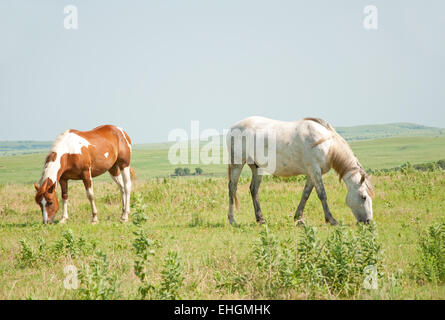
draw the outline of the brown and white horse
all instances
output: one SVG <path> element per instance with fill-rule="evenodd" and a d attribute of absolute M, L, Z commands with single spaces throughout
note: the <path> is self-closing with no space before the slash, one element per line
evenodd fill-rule
<path fill-rule="evenodd" d="M 130 210 L 131 179 L 134 175 L 134 170 L 130 167 L 131 151 L 131 140 L 123 129 L 112 125 L 102 125 L 90 131 L 67 130 L 56 139 L 46 159 L 41 178 L 39 184 L 34 183 L 36 191 L 35 201 L 41 208 L 44 223 L 52 223 L 59 207 L 55 188 L 59 182 L 61 188 L 63 204 L 63 214 L 60 223 L 66 222 L 68 218 L 67 208 L 68 204 L 68 180 L 82 180 L 92 208 L 92 224 L 98 223 L 97 211 L 94 201 L 94 196 L 92 184 L 92 178 L 100 175 L 108 171 L 114 181 L 118 184 L 122 198 L 122 221 L 127 221 Z"/>

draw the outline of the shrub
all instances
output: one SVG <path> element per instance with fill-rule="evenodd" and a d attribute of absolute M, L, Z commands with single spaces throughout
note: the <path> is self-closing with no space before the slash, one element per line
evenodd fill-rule
<path fill-rule="evenodd" d="M 179 168 L 175 168 L 174 173 L 174 175 L 179 176 L 186 176 L 191 174 L 190 168 L 183 168 L 177 167 Z M 196 168 L 195 170 L 195 174 L 200 174 L 202 173 L 202 169 L 200 168 Z M 201 173 L 198 173 L 199 172 Z"/>
<path fill-rule="evenodd" d="M 20 253 L 18 257 L 19 262 L 18 263 L 19 267 L 23 268 L 32 266 L 36 266 L 39 262 L 47 260 L 47 249 L 45 240 L 41 236 L 38 240 L 38 248 L 34 249 L 25 239 L 20 240 L 21 249 Z"/>
<path fill-rule="evenodd" d="M 445 222 L 430 225 L 426 234 L 420 239 L 418 251 L 419 255 L 419 261 L 416 265 L 419 280 L 420 279 L 432 282 L 443 282 L 445 279 Z"/>
<path fill-rule="evenodd" d="M 323 276 L 331 292 L 338 295 L 350 296 L 356 294 L 360 289 L 366 277 L 366 270 L 370 268 L 374 268 L 378 270 L 380 258 L 380 245 L 376 242 L 375 235 L 374 224 L 368 227 L 360 224 L 359 229 L 356 235 L 352 234 L 350 230 L 344 227 L 336 228 L 326 242 L 326 252 L 324 252 L 321 267 Z"/>
<path fill-rule="evenodd" d="M 35 252 L 25 239 L 21 239 L 23 240 L 20 240 L 21 250 L 18 258 L 19 260 L 19 266 L 23 268 L 23 267 L 27 267 L 35 265 L 38 259 L 38 258 Z"/>
<path fill-rule="evenodd" d="M 55 243 L 52 247 L 48 247 L 45 241 L 42 237 L 39 237 L 37 241 L 37 247 L 32 246 L 27 240 L 23 239 L 20 242 L 21 250 L 18 256 L 18 266 L 22 268 L 31 266 L 35 266 L 42 262 L 48 262 L 53 260 L 57 260 L 60 256 L 65 254 L 69 255 L 71 259 L 75 259 L 83 255 L 88 255 L 95 250 L 97 244 L 96 241 L 90 241 L 88 244 L 83 237 L 76 238 L 71 230 L 67 229 L 62 233 L 62 237 L 58 240 Z"/>
<path fill-rule="evenodd" d="M 279 262 L 278 258 L 280 253 L 278 249 L 279 243 L 275 235 L 271 234 L 267 225 L 260 233 L 260 237 L 259 241 L 255 244 L 254 249 L 254 255 L 256 263 L 257 268 L 260 274 L 264 276 L 266 292 L 270 295 L 275 292 L 275 288 L 278 282 L 278 270 Z"/>
<path fill-rule="evenodd" d="M 161 283 L 158 289 L 157 298 L 164 300 L 176 300 L 180 299 L 179 293 L 178 293 L 182 285 L 184 278 L 182 275 L 182 269 L 178 255 L 177 251 L 169 251 L 167 255 L 164 260 L 164 264 L 163 269 L 161 273 Z"/>
<path fill-rule="evenodd" d="M 149 298 L 175 300 L 180 299 L 178 292 L 182 285 L 183 280 L 181 264 L 177 252 L 170 250 L 164 260 L 163 270 L 161 272 L 161 280 L 160 284 L 154 284 L 151 280 L 148 270 L 149 265 L 152 261 L 152 257 L 156 254 L 154 248 L 159 246 L 158 242 L 151 240 L 143 230 L 139 230 L 133 233 L 137 236 L 132 246 L 135 248 L 136 258 L 134 264 L 134 272 L 141 282 L 141 284 L 138 289 L 139 298 L 144 299 Z"/>
<path fill-rule="evenodd" d="M 109 300 L 116 299 L 120 296 L 118 291 L 120 284 L 117 275 L 111 272 L 110 269 L 106 254 L 98 251 L 95 258 L 87 265 L 84 265 L 79 272 L 80 287 L 77 294 L 80 299 L 91 300 Z"/>
<path fill-rule="evenodd" d="M 153 247 L 156 245 L 155 241 L 151 240 L 144 231 L 141 229 L 133 233 L 136 235 L 133 245 L 136 254 L 136 258 L 134 262 L 134 272 L 141 282 L 141 284 L 138 290 L 141 299 L 145 299 L 150 292 L 154 289 L 154 285 L 149 281 L 148 270 L 148 266 L 151 261 L 151 257 L 155 254 Z"/>
<path fill-rule="evenodd" d="M 81 255 L 87 255 L 95 250 L 97 243 L 93 240 L 88 246 L 86 241 L 82 236 L 77 239 L 71 229 L 66 229 L 62 234 L 62 238 L 57 241 L 52 249 L 55 256 L 59 256 L 62 254 L 69 254 L 73 260 Z"/>
<path fill-rule="evenodd" d="M 223 270 L 222 272 L 216 271 L 214 275 L 214 278 L 216 282 L 216 288 L 221 289 L 225 289 L 230 293 L 237 292 L 241 292 L 245 291 L 248 283 L 250 279 L 249 274 L 240 274 L 240 275 Z"/>
<path fill-rule="evenodd" d="M 367 276 L 366 270 L 381 270 L 375 276 L 381 275 L 382 264 L 381 247 L 376 238 L 376 229 L 374 223 L 369 226 L 358 224 L 358 230 L 354 233 L 348 228 L 341 225 L 334 229 L 322 245 L 316 238 L 315 228 L 308 226 L 303 227 L 305 230 L 304 235 L 300 242 L 297 256 L 297 282 L 304 284 L 310 295 L 317 293 L 313 291 L 327 291 L 328 295 L 345 296 L 352 296 L 358 294 Z M 379 279 L 373 279 L 374 282 Z"/>
<path fill-rule="evenodd" d="M 290 241 L 280 241 L 271 233 L 266 225 L 254 247 L 253 254 L 256 263 L 255 270 L 248 274 L 214 273 L 218 288 L 233 291 L 244 291 L 248 283 L 252 284 L 254 292 L 258 291 L 263 295 L 275 298 L 290 289 L 299 289 L 305 293 L 307 297 L 327 296 L 333 298 L 340 296 L 347 297 L 358 295 L 365 283 L 371 284 L 365 280 L 372 280 L 374 285 L 383 274 L 381 247 L 377 240 L 375 224 L 368 225 L 359 225 L 357 230 L 353 232 L 351 229 L 340 225 L 333 230 L 325 241 L 321 241 L 314 227 L 307 225 L 302 227 L 300 236 L 295 247 L 289 245 Z"/>
<path fill-rule="evenodd" d="M 144 199 L 141 193 L 133 193 L 132 197 L 131 206 L 133 211 L 132 216 L 132 221 L 134 225 L 139 226 L 145 223 L 148 219 L 147 215 L 146 217 L 146 212 L 147 206 L 144 202 Z"/>

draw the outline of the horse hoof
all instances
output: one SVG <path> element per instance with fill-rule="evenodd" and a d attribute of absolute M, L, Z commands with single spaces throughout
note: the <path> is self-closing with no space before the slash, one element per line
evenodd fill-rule
<path fill-rule="evenodd" d="M 236 225 L 236 221 L 234 220 L 229 220 L 230 225 L 235 226 Z"/>
<path fill-rule="evenodd" d="M 339 225 L 338 224 L 338 222 L 333 218 L 329 219 L 326 219 L 326 222 L 333 226 Z"/>
<path fill-rule="evenodd" d="M 305 224 L 304 220 L 302 219 L 296 219 L 295 222 L 297 226 L 304 226 Z"/>
<path fill-rule="evenodd" d="M 260 224 L 264 224 L 267 222 L 262 218 L 256 221 L 258 222 L 256 223 Z"/>
<path fill-rule="evenodd" d="M 94 225 L 98 224 L 99 221 L 97 220 L 93 220 L 92 223 L 92 225 Z"/>
<path fill-rule="evenodd" d="M 65 224 L 66 223 L 68 219 L 64 218 L 62 218 L 59 222 L 59 224 Z"/>
<path fill-rule="evenodd" d="M 126 218 L 122 218 L 121 216 L 121 220 L 120 218 L 121 222 L 125 223 L 128 222 L 128 217 Z"/>

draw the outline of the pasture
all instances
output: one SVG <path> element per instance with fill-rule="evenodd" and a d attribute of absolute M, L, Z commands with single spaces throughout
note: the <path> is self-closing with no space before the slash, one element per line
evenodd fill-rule
<path fill-rule="evenodd" d="M 413 164 L 435 161 L 445 158 L 445 137 L 396 137 L 392 138 L 379 139 L 355 142 L 350 143 L 352 149 L 362 164 L 366 168 L 379 169 L 396 167 L 408 161 Z M 136 170 L 139 181 L 151 178 L 168 176 L 173 173 L 176 167 L 188 167 L 193 172 L 196 167 L 202 167 L 206 176 L 227 176 L 227 166 L 214 164 L 206 165 L 173 165 L 168 160 L 168 144 L 154 144 L 150 145 L 135 145 L 132 155 L 132 165 Z M 0 156 L 0 184 L 17 183 L 31 184 L 40 178 L 46 153 L 35 153 L 10 156 Z M 110 181 L 109 175 L 104 175 L 94 179 L 101 181 Z M 250 176 L 250 170 L 246 167 L 243 172 L 244 177 Z"/>
<path fill-rule="evenodd" d="M 209 176 L 178 178 L 161 177 L 172 173 L 175 166 L 166 162 L 166 149 L 151 150 L 135 148 L 133 163 L 138 175 L 132 193 L 132 216 L 127 224 L 120 223 L 120 195 L 115 184 L 107 177 L 95 180 L 94 187 L 99 223 L 91 226 L 90 206 L 81 183 L 70 181 L 68 224 L 42 226 L 40 209 L 34 202 L 34 187 L 29 183 L 39 179 L 44 156 L 40 154 L 0 157 L 0 299 L 43 299 L 142 298 L 223 299 L 304 299 L 311 298 L 336 299 L 445 299 L 443 279 L 432 276 L 423 258 L 420 243 L 430 225 L 445 222 L 445 172 L 441 170 L 429 172 L 393 172 L 372 177 L 376 193 L 374 202 L 375 242 L 368 236 L 360 238 L 362 230 L 345 204 L 346 189 L 333 172 L 325 176 L 325 187 L 333 216 L 345 227 L 332 227 L 325 224 L 321 205 L 314 192 L 309 198 L 304 215 L 308 227 L 294 227 L 293 217 L 304 186 L 304 177 L 285 180 L 267 177 L 261 186 L 259 197 L 267 226 L 256 224 L 249 192 L 250 174 L 246 169 L 237 187 L 242 209 L 234 214 L 239 225 L 231 227 L 227 219 L 227 182 L 225 165 L 201 166 Z M 397 166 L 408 160 L 417 163 L 445 158 L 445 138 L 418 138 L 411 137 L 358 142 L 350 145 L 366 168 L 380 168 Z M 347 269 L 348 264 L 353 266 L 366 246 L 374 248 L 379 275 L 377 289 L 365 289 L 356 271 Z M 67 278 L 64 268 L 74 265 L 79 272 L 78 289 L 67 289 L 64 284 Z M 322 283 L 314 276 L 321 270 L 327 273 Z M 363 241 L 363 247 L 355 248 L 354 235 Z M 310 260 L 309 245 L 313 245 L 316 260 Z M 316 228 L 315 241 L 308 241 L 312 228 Z M 439 245 L 443 251 L 443 229 Z M 321 258 L 326 264 L 314 267 Z M 337 270 L 334 277 L 328 277 L 331 270 Z M 321 253 L 326 247 L 330 254 Z M 443 267 L 443 256 L 438 264 Z"/>

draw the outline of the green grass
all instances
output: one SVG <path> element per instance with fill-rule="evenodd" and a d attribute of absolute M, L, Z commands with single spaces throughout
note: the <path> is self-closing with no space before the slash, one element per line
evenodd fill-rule
<path fill-rule="evenodd" d="M 68 264 L 80 268 L 95 261 L 97 249 L 106 255 L 108 266 L 100 272 L 110 276 L 112 297 L 137 298 L 140 282 L 132 270 L 136 256 L 133 248 L 135 225 L 120 223 L 120 199 L 116 186 L 111 182 L 98 182 L 94 185 L 99 216 L 99 225 L 90 225 L 90 207 L 82 185 L 77 183 L 70 186 L 69 224 L 42 226 L 40 209 L 33 201 L 34 191 L 32 186 L 17 184 L 0 187 L 1 208 L 0 217 L 0 299 L 71 299 L 79 297 L 79 291 L 64 289 L 63 282 L 66 276 L 63 270 Z M 229 225 L 227 219 L 227 181 L 223 178 L 201 178 L 151 179 L 134 183 L 133 202 L 136 196 L 146 205 L 145 214 L 148 219 L 141 227 L 156 245 L 147 267 L 149 282 L 162 287 L 163 267 L 169 251 L 177 251 L 183 283 L 177 295 L 184 299 L 248 299 L 271 298 L 271 291 L 258 289 L 253 282 L 244 290 L 234 290 L 220 285 L 217 275 L 224 271 L 236 278 L 251 273 L 255 262 L 254 244 L 258 243 L 263 226 L 256 224 L 248 188 L 250 180 L 242 177 L 238 191 L 242 209 L 234 214 L 239 225 L 235 228 Z M 375 176 L 374 180 L 376 195 L 374 203 L 374 217 L 378 232 L 377 236 L 383 250 L 383 275 L 377 290 L 363 290 L 347 298 L 360 299 L 445 299 L 445 289 L 442 284 L 421 281 L 416 278 L 414 264 L 419 261 L 418 246 L 420 237 L 431 223 L 445 220 L 445 172 L 437 171 Z M 278 241 L 292 246 L 303 230 L 294 226 L 292 217 L 303 188 L 304 181 L 285 182 L 267 178 L 261 186 L 260 199 L 269 230 Z M 73 258 L 66 250 L 56 255 L 46 251 L 33 264 L 21 266 L 21 243 L 22 238 L 36 253 L 41 237 L 49 249 L 54 247 L 65 235 L 70 228 L 75 239 L 83 238 L 85 243 Z M 333 173 L 325 177 L 326 192 L 333 215 L 351 231 L 357 230 L 355 219 L 345 204 L 346 190 Z M 307 223 L 315 226 L 322 240 L 336 229 L 325 224 L 321 204 L 314 193 L 306 205 L 305 218 Z M 314 297 L 304 290 L 292 287 L 274 292 L 272 298 L 281 299 L 302 299 Z M 315 298 L 343 298 L 324 293 L 318 293 Z M 74 240 L 74 250 L 79 240 Z M 121 286 L 115 287 L 114 280 Z"/>
<path fill-rule="evenodd" d="M 378 169 L 396 167 L 408 161 L 414 164 L 440 160 L 445 158 L 445 137 L 434 138 L 430 137 L 401 137 L 355 142 L 351 143 L 351 147 L 358 157 L 361 163 L 367 168 Z M 135 146 L 132 156 L 132 165 L 135 169 L 138 177 L 143 180 L 148 178 L 168 176 L 174 173 L 175 167 L 189 167 L 192 173 L 196 167 L 202 167 L 205 176 L 225 176 L 227 171 L 226 165 L 172 165 L 168 160 L 168 148 L 164 144 L 160 150 L 152 145 L 143 146 Z M 46 153 L 0 157 L 0 183 L 31 183 L 39 180 Z M 110 178 L 106 175 L 96 178 L 100 181 L 106 181 Z M 249 174 L 247 167 L 244 174 Z"/>
<path fill-rule="evenodd" d="M 138 175 L 132 196 L 132 218 L 142 213 L 149 219 L 138 227 L 130 223 L 120 224 L 120 195 L 115 184 L 105 175 L 95 180 L 94 188 L 99 216 L 99 224 L 91 225 L 90 207 L 82 183 L 70 181 L 69 198 L 69 222 L 65 225 L 42 225 L 40 209 L 34 202 L 34 189 L 31 182 L 39 180 L 45 154 L 36 154 L 0 157 L 0 299 L 73 299 L 90 297 L 137 298 L 141 282 L 132 270 L 138 257 L 134 251 L 135 231 L 142 231 L 150 241 L 153 252 L 144 263 L 150 293 L 147 297 L 179 297 L 183 299 L 304 299 L 311 298 L 334 299 L 445 299 L 445 287 L 443 282 L 419 278 L 419 266 L 428 267 L 430 255 L 420 254 L 420 243 L 427 233 L 428 226 L 445 221 L 445 171 L 421 172 L 390 172 L 372 177 L 376 193 L 373 208 L 377 231 L 377 239 L 383 249 L 378 290 L 361 289 L 346 296 L 331 290 L 318 289 L 314 292 L 306 289 L 311 282 L 305 281 L 299 286 L 292 282 L 287 288 L 274 289 L 274 278 L 258 272 L 258 245 L 265 227 L 256 224 L 249 192 L 250 175 L 248 167 L 241 178 L 238 192 L 242 209 L 234 214 L 239 225 L 232 227 L 227 222 L 227 182 L 225 165 L 200 166 L 208 176 L 180 178 L 165 178 L 181 165 L 170 165 L 167 160 L 168 148 L 134 147 L 132 163 Z M 302 228 L 295 228 L 292 217 L 296 209 L 304 184 L 303 177 L 286 181 L 265 177 L 259 195 L 263 213 L 278 252 L 284 252 L 281 246 L 293 248 L 301 245 Z M 355 142 L 350 145 L 364 166 L 377 169 L 395 167 L 405 162 L 422 163 L 445 158 L 445 138 L 417 137 L 405 137 Z M 353 233 L 358 230 L 354 217 L 345 204 L 346 188 L 332 172 L 324 177 L 330 207 L 335 218 Z M 332 237 L 336 228 L 325 225 L 321 205 L 314 192 L 307 202 L 304 216 L 307 223 L 316 227 L 320 242 Z M 72 264 L 78 269 L 84 279 L 90 279 L 78 290 L 64 289 L 64 267 Z M 99 293 L 93 290 L 95 281 L 99 281 L 102 286 Z M 436 253 L 444 245 L 434 241 Z M 435 259 L 438 271 L 443 259 Z M 335 243 L 328 248 L 337 249 Z"/>
<path fill-rule="evenodd" d="M 435 138 L 431 137 L 402 137 L 398 138 L 393 138 L 370 140 L 368 141 L 354 142 L 350 144 L 355 153 L 364 167 L 375 169 L 390 168 L 398 166 L 406 162 L 414 164 L 440 160 L 445 158 L 445 137 L 439 137 Z"/>
<path fill-rule="evenodd" d="M 367 140 L 371 139 L 410 136 L 445 137 L 445 129 L 420 125 L 411 123 L 390 123 L 392 124 L 370 125 L 366 125 L 347 127 L 337 127 L 337 131 L 348 141 Z M 52 143 L 51 141 L 0 141 L 0 156 L 26 154 L 31 153 L 42 152 L 49 149 Z M 168 149 L 172 143 L 168 142 L 162 143 L 154 143 L 137 145 L 137 148 L 148 149 Z"/>

